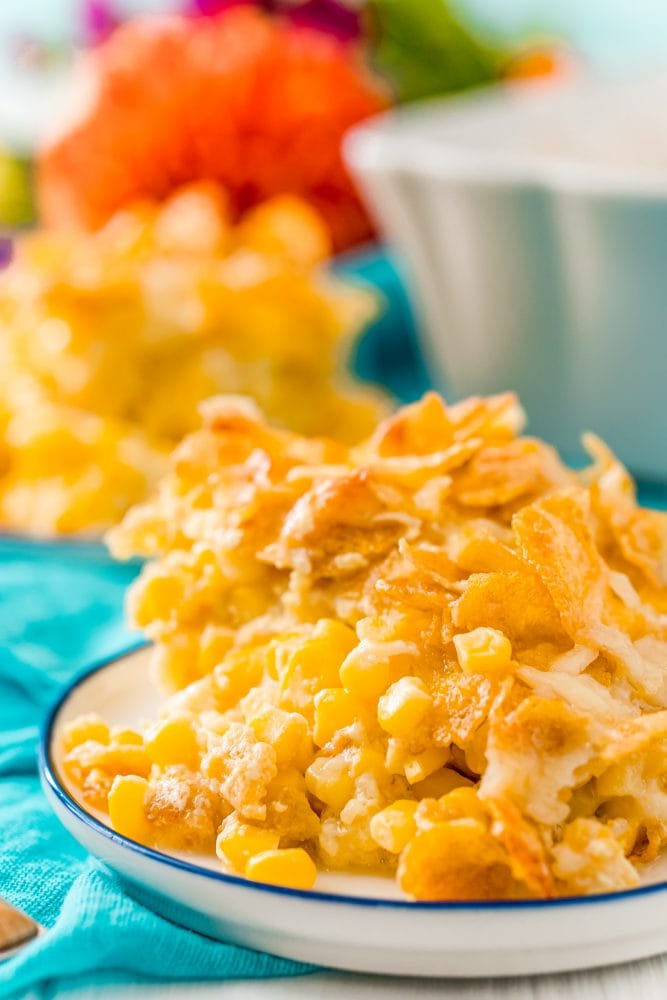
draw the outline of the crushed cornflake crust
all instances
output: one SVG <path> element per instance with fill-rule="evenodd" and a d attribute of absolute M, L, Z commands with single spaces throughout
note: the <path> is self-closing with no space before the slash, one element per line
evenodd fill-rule
<path fill-rule="evenodd" d="M 356 447 L 272 429 L 255 408 L 238 399 L 214 398 L 203 408 L 203 427 L 179 446 L 155 499 L 132 510 L 109 538 L 115 554 L 152 559 L 131 592 L 130 617 L 154 642 L 153 666 L 159 683 L 171 692 L 152 728 L 121 741 L 100 719 L 78 720 L 67 735 L 62 766 L 88 805 L 108 810 L 115 829 L 155 846 L 216 852 L 224 870 L 293 885 L 313 884 L 315 868 L 384 871 L 411 897 L 421 900 L 539 898 L 625 889 L 637 885 L 642 864 L 655 858 L 667 839 L 667 516 L 637 507 L 630 477 L 602 443 L 587 438 L 594 463 L 581 474 L 566 468 L 548 444 L 520 435 L 524 417 L 512 394 L 448 405 L 433 393 L 384 421 L 366 442 Z"/>

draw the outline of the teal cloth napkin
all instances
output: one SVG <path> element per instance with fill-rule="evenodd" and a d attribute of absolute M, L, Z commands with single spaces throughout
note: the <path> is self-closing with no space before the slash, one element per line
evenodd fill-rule
<path fill-rule="evenodd" d="M 137 566 L 114 564 L 100 546 L 81 544 L 43 544 L 0 538 L 0 893 L 44 925 L 49 931 L 11 960 L 0 964 L 0 997 L 24 997 L 30 992 L 52 994 L 59 984 L 120 980 L 129 983 L 143 978 L 194 979 L 263 978 L 307 972 L 308 967 L 202 937 L 177 926 L 126 896 L 116 877 L 83 850 L 52 815 L 41 791 L 35 765 L 39 723 L 61 687 L 90 665 L 136 645 L 140 639 L 123 625 L 124 589 L 137 573 Z"/>

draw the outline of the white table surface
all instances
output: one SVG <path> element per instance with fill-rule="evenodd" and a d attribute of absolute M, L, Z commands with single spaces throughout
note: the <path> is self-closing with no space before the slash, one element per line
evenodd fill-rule
<path fill-rule="evenodd" d="M 24 1000 L 342 1000 L 433 1000 L 444 997 L 451 1000 L 555 1000 L 664 1000 L 667 996 L 667 956 L 601 970 L 551 976 L 497 980 L 419 980 L 350 975 L 333 972 L 325 972 L 304 977 L 274 980 L 188 984 L 160 983 L 129 987 L 99 986 L 94 989 L 74 986 L 30 996 Z"/>

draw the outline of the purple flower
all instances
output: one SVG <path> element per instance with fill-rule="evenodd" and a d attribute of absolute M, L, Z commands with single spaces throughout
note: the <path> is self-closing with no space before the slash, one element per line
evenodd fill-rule
<path fill-rule="evenodd" d="M 114 10 L 113 0 L 83 0 L 83 30 L 85 43 L 91 45 L 97 45 L 105 40 L 120 22 L 121 18 Z"/>
<path fill-rule="evenodd" d="M 12 259 L 13 255 L 13 242 L 12 238 L 4 233 L 0 234 L 0 270 L 8 266 Z"/>
<path fill-rule="evenodd" d="M 305 2 L 276 4 L 277 9 L 282 9 L 293 23 L 315 28 L 335 36 L 342 41 L 357 39 L 362 33 L 361 15 L 359 10 L 339 0 L 305 0 Z"/>
<path fill-rule="evenodd" d="M 230 8 L 244 5 L 261 6 L 267 6 L 257 0 L 188 0 L 185 6 L 185 13 L 197 16 L 214 16 Z"/>
<path fill-rule="evenodd" d="M 361 16 L 357 6 L 343 0 L 187 0 L 185 9 L 186 13 L 197 16 L 213 16 L 233 7 L 251 4 L 272 13 L 281 15 L 292 23 L 317 29 L 332 35 L 343 41 L 359 38 L 362 30 Z"/>

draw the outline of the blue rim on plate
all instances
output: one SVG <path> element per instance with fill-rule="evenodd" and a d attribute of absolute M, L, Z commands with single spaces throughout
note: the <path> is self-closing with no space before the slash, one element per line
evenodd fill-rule
<path fill-rule="evenodd" d="M 81 822 L 111 842 L 147 859 L 184 872 L 227 884 L 277 896 L 286 896 L 310 901 L 405 910 L 461 911 L 522 909 L 545 910 L 561 907 L 617 902 L 667 890 L 667 880 L 636 888 L 585 896 L 573 896 L 550 899 L 454 901 L 437 901 L 433 902 L 385 899 L 325 892 L 314 890 L 301 890 L 261 883 L 210 869 L 172 856 L 143 845 L 119 834 L 88 813 L 71 797 L 58 778 L 51 756 L 53 731 L 57 717 L 65 703 L 76 689 L 93 675 L 148 645 L 142 641 L 120 653 L 97 663 L 79 675 L 64 689 L 48 712 L 40 730 L 39 753 L 39 768 L 41 778 L 65 809 Z"/>

